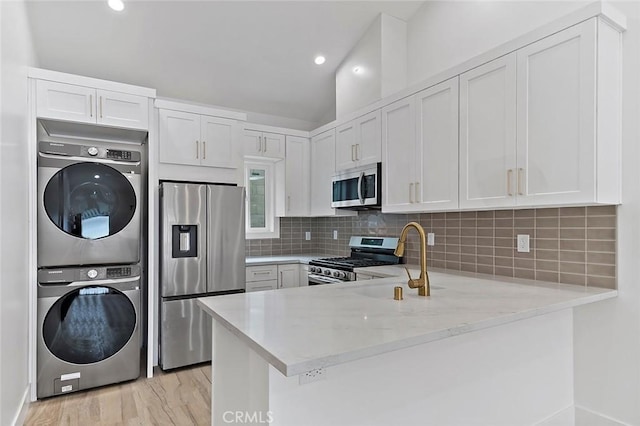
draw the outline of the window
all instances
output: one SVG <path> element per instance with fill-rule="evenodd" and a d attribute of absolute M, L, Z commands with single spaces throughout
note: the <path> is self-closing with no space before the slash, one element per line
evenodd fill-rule
<path fill-rule="evenodd" d="M 279 238 L 279 219 L 275 215 L 275 178 L 274 163 L 270 162 L 262 162 L 256 161 L 245 161 L 245 185 L 247 194 L 246 203 L 246 239 L 271 238 Z"/>

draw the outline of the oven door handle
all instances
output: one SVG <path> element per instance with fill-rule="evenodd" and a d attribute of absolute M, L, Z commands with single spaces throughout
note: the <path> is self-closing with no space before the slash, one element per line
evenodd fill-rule
<path fill-rule="evenodd" d="M 362 185 L 364 181 L 365 172 L 361 172 L 358 181 L 358 198 L 359 200 L 361 205 L 364 205 L 365 203 L 364 197 L 363 194 Z"/>
<path fill-rule="evenodd" d="M 344 281 L 342 281 L 336 278 L 328 277 L 329 276 L 309 274 L 308 276 L 308 280 L 310 285 L 320 285 L 327 284 L 340 283 Z"/>

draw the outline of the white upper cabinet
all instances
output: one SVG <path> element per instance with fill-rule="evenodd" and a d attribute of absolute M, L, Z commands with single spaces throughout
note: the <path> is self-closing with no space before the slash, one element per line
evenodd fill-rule
<path fill-rule="evenodd" d="M 310 159 L 310 143 L 308 138 L 293 136 L 287 136 L 286 140 L 285 179 L 285 216 L 309 216 L 310 200 L 309 196 L 310 190 L 310 177 L 309 173 Z"/>
<path fill-rule="evenodd" d="M 436 85 L 414 95 L 396 102 L 382 109 L 383 157 L 383 211 L 388 212 L 427 211 L 450 209 L 456 209 L 458 204 L 458 82 L 457 77 Z"/>
<path fill-rule="evenodd" d="M 239 167 L 239 161 L 236 141 L 239 129 L 239 123 L 235 120 L 215 117 L 187 112 L 164 109 L 159 109 L 159 160 L 163 163 L 202 166 L 235 169 Z"/>
<path fill-rule="evenodd" d="M 265 157 L 279 159 L 285 159 L 285 135 L 246 129 L 243 134 L 244 144 L 244 156 Z"/>
<path fill-rule="evenodd" d="M 382 149 L 383 175 L 382 208 L 384 212 L 403 211 L 411 211 L 415 202 L 415 177 L 416 159 L 415 154 L 416 150 L 415 125 L 415 97 L 411 96 L 400 100 L 382 108 Z"/>
<path fill-rule="evenodd" d="M 513 206 L 515 202 L 516 140 L 516 54 L 512 53 L 466 72 L 460 75 L 460 208 L 480 208 Z"/>
<path fill-rule="evenodd" d="M 415 102 L 417 119 L 416 124 L 416 158 L 418 162 L 416 166 L 417 178 L 416 197 L 415 202 L 420 205 L 422 211 L 458 209 L 458 78 L 453 78 L 444 82 L 418 93 L 415 97 Z"/>
<path fill-rule="evenodd" d="M 565 204 L 591 202 L 595 200 L 596 176 L 596 58 L 596 20 L 590 20 L 527 46 L 517 52 L 517 205 L 536 205 Z"/>
<path fill-rule="evenodd" d="M 337 171 L 343 170 L 365 165 L 377 163 L 381 161 L 381 110 L 376 110 L 342 125 L 336 128 L 336 158 L 335 163 Z"/>
<path fill-rule="evenodd" d="M 335 214 L 335 209 L 331 208 L 332 194 L 332 179 L 335 172 L 334 166 L 335 162 L 335 128 L 315 136 L 311 140 L 311 190 L 310 213 L 313 216 L 331 216 Z"/>
<path fill-rule="evenodd" d="M 603 21 L 593 18 L 526 46 L 512 53 L 460 75 L 460 207 L 465 209 L 561 205 L 614 204 L 620 201 L 620 33 Z"/>
<path fill-rule="evenodd" d="M 43 80 L 38 80 L 36 84 L 37 98 L 37 116 L 41 118 L 86 123 L 99 124 L 107 126 L 146 130 L 149 123 L 148 118 L 149 102 L 147 97 L 74 85 Z"/>

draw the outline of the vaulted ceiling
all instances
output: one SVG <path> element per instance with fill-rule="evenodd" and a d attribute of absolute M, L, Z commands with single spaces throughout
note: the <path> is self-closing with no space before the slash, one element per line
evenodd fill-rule
<path fill-rule="evenodd" d="M 423 2 L 385 1 L 194 1 L 125 1 L 125 10 L 121 12 L 110 10 L 106 1 L 28 1 L 29 17 L 40 67 L 65 72 L 155 88 L 160 96 L 297 119 L 319 124 L 333 120 L 335 112 L 335 88 L 334 71 L 379 13 L 383 12 L 407 21 Z M 323 66 L 314 65 L 313 58 L 321 53 L 328 59 Z"/>

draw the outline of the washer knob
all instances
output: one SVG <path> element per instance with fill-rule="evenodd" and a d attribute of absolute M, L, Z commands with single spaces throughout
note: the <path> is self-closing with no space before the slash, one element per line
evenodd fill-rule
<path fill-rule="evenodd" d="M 98 275 L 98 271 L 94 269 L 92 269 L 87 272 L 87 276 L 91 279 L 93 279 L 97 277 Z"/>
<path fill-rule="evenodd" d="M 97 147 L 89 147 L 87 151 L 87 153 L 91 156 L 96 156 L 99 152 Z"/>

